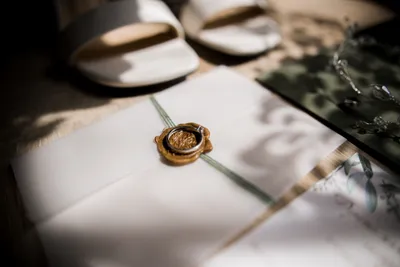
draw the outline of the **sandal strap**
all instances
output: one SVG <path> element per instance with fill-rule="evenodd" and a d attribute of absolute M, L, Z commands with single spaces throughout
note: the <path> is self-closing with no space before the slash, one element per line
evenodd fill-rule
<path fill-rule="evenodd" d="M 237 8 L 248 7 L 258 7 L 266 10 L 267 4 L 267 0 L 226 0 L 222 1 L 208 0 L 189 0 L 189 1 L 186 7 L 189 12 L 183 12 L 181 19 L 182 23 L 187 31 L 192 34 L 198 33 L 203 27 L 208 20 L 213 17 L 224 11 L 233 9 Z M 188 15 L 190 12 L 190 16 Z"/>
<path fill-rule="evenodd" d="M 180 38 L 184 38 L 184 32 L 179 22 L 170 10 L 163 2 L 155 0 L 136 0 L 134 1 L 125 0 L 105 3 L 85 13 L 69 24 L 60 34 L 60 55 L 62 60 L 72 63 L 76 52 L 89 42 L 111 31 L 128 25 L 142 23 L 161 23 L 166 24 L 172 27 Z"/>

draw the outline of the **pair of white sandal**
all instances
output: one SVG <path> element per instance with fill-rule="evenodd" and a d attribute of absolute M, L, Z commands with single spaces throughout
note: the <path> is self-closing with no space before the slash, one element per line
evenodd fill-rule
<path fill-rule="evenodd" d="M 86 76 L 97 83 L 115 87 L 134 87 L 145 86 L 170 81 L 189 74 L 197 69 L 199 65 L 199 59 L 196 53 L 184 40 L 185 33 L 194 40 L 204 45 L 229 55 L 242 56 L 255 55 L 274 47 L 282 40 L 276 23 L 265 14 L 266 0 L 191 0 L 183 7 L 180 17 L 181 24 L 166 5 L 159 0 L 127 0 L 106 3 L 84 14 L 65 28 L 62 33 L 62 52 L 64 59 Z"/>

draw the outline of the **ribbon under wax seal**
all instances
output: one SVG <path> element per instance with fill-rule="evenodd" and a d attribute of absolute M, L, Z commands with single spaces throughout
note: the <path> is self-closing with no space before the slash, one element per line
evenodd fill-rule
<path fill-rule="evenodd" d="M 232 181 L 243 189 L 247 191 L 252 194 L 263 202 L 267 204 L 272 204 L 274 203 L 273 199 L 259 188 L 225 166 L 208 155 L 204 154 L 200 154 L 200 158 L 206 162 L 211 166 L 222 173 Z M 152 103 L 158 112 L 166 127 L 175 127 L 176 125 L 172 120 L 153 95 L 151 95 L 150 99 Z"/>

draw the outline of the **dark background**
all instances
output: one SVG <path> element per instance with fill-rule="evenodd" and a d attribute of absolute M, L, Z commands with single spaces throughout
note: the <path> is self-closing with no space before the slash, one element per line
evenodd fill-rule
<path fill-rule="evenodd" d="M 3 44 L 5 48 L 3 51 L 3 58 L 9 58 L 14 55 L 23 53 L 34 49 L 43 52 L 54 51 L 55 42 L 57 37 L 57 19 L 54 10 L 53 0 L 37 0 L 35 1 L 23 0 L 17 1 L 3 1 L 1 9 L 1 14 L 0 18 Z M 400 25 L 391 23 L 393 26 L 382 27 L 379 31 L 381 36 L 388 35 L 395 37 L 400 28 L 395 29 L 395 25 Z M 394 0 L 379 0 L 378 3 L 385 5 L 396 11 L 400 12 L 400 1 Z M 186 0 L 164 0 L 176 14 L 179 10 L 179 5 Z M 5 63 L 3 59 L 2 63 Z"/>
<path fill-rule="evenodd" d="M 34 49 L 49 49 L 54 47 L 54 43 L 57 33 L 57 25 L 52 0 L 38 0 L 34 1 L 24 0 L 18 1 L 3 1 L 1 9 L 0 22 L 2 34 L 2 44 L 6 47 L 3 51 L 3 57 L 8 58 L 14 54 L 18 54 L 24 52 Z"/>

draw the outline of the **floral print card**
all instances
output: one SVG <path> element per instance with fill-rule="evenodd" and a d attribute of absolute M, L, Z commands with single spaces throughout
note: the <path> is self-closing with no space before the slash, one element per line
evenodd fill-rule
<path fill-rule="evenodd" d="M 356 266 L 371 267 L 394 267 L 400 265 L 400 185 L 396 182 L 398 178 L 384 171 L 359 154 L 355 154 L 327 177 L 321 180 L 305 193 L 296 199 L 284 209 L 278 212 L 249 234 L 232 246 L 226 249 L 205 263 L 203 267 L 234 267 L 239 266 L 254 267 L 269 266 L 273 267 L 302 266 L 312 267 L 322 266 L 329 267 L 333 266 L 350 267 Z"/>

